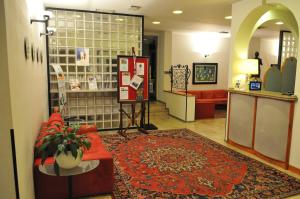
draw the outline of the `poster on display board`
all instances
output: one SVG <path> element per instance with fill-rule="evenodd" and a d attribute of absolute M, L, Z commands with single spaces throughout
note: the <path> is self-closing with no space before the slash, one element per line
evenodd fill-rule
<path fill-rule="evenodd" d="M 148 84 L 149 77 L 148 79 L 149 71 L 148 73 L 149 65 L 149 57 L 139 56 L 129 56 L 119 55 L 117 60 L 118 60 L 118 102 L 127 102 L 148 101 Z"/>
<path fill-rule="evenodd" d="M 65 78 L 64 73 L 60 65 L 58 64 L 54 64 L 50 65 L 52 66 L 56 74 L 58 82 L 58 86 L 59 100 L 59 109 L 61 114 L 64 115 L 65 106 L 67 101 L 66 96 Z"/>
<path fill-rule="evenodd" d="M 79 65 L 85 66 L 89 65 L 89 48 L 76 48 L 76 64 Z"/>

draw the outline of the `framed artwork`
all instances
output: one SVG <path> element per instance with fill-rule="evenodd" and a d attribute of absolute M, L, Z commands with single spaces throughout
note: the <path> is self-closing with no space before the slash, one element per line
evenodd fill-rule
<path fill-rule="evenodd" d="M 217 84 L 217 83 L 218 63 L 193 63 L 193 84 Z"/>

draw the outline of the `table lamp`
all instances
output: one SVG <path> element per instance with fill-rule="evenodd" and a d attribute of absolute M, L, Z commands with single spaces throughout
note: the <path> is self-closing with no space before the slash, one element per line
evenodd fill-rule
<path fill-rule="evenodd" d="M 242 66 L 241 67 L 241 72 L 244 74 L 246 74 L 246 81 L 247 85 L 249 83 L 250 75 L 257 75 L 259 73 L 258 68 L 258 60 L 256 59 L 245 59 L 243 62 Z"/>

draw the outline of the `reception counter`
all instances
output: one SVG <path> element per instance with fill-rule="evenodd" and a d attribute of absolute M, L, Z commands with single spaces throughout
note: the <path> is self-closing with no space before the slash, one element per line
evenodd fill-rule
<path fill-rule="evenodd" d="M 238 146 L 263 158 L 279 165 L 287 169 L 289 164 L 289 159 L 291 140 L 294 110 L 294 105 L 297 100 L 297 96 L 287 96 L 277 92 L 261 91 L 245 91 L 229 89 L 229 107 L 228 111 L 226 136 L 228 143 Z"/>

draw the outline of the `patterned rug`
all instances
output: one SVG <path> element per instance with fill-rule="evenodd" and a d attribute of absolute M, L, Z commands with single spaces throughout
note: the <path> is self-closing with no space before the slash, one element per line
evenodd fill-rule
<path fill-rule="evenodd" d="M 234 151 L 217 143 L 195 133 L 187 129 L 175 129 L 177 130 L 154 131 L 147 135 L 136 133 L 128 133 L 130 140 L 126 140 L 117 134 L 107 135 L 101 135 L 103 141 L 108 150 L 112 152 L 114 158 L 115 170 L 115 183 L 114 198 L 119 199 L 135 198 L 138 199 L 154 199 L 171 198 L 182 199 L 189 198 L 194 199 L 217 198 L 282 198 L 298 194 L 300 193 L 300 181 L 290 176 L 257 161 Z"/>

